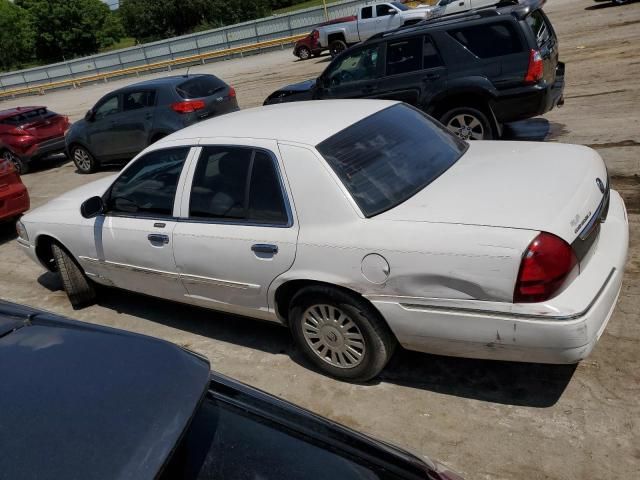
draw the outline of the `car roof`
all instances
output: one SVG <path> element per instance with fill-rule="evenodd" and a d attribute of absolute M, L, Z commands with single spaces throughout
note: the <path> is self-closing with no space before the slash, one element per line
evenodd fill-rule
<path fill-rule="evenodd" d="M 128 85 L 112 92 L 111 93 L 126 91 L 143 87 L 151 88 L 165 86 L 174 86 L 193 78 L 202 77 L 213 77 L 213 75 L 207 74 L 191 74 L 189 75 L 175 75 L 157 78 L 143 81 Z"/>
<path fill-rule="evenodd" d="M 166 137 L 159 142 L 199 138 L 226 137 L 258 138 L 301 143 L 314 146 L 358 121 L 399 102 L 384 100 L 342 100 L 324 100 L 293 102 L 264 106 L 233 112 L 200 122 Z"/>
<path fill-rule="evenodd" d="M 48 108 L 44 106 L 28 106 L 26 107 L 17 107 L 9 109 L 1 110 L 0 113 L 0 120 L 20 114 L 44 108 Z"/>
<path fill-rule="evenodd" d="M 0 467 L 3 478 L 31 478 L 154 479 L 161 470 L 183 433 L 209 384 L 209 365 L 206 360 L 173 344 L 141 335 L 70 320 L 26 307 L 0 301 L 0 444 L 2 448 Z"/>

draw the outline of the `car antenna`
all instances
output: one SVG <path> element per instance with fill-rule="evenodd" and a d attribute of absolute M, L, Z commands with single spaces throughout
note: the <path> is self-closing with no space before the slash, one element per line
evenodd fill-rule
<path fill-rule="evenodd" d="M 188 77 L 189 73 L 189 68 L 190 70 L 191 65 L 189 65 L 186 72 L 184 76 L 185 78 Z"/>

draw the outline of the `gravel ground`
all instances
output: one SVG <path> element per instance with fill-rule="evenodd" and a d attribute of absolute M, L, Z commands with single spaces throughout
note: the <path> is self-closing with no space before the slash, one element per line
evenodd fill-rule
<path fill-rule="evenodd" d="M 567 63 L 566 105 L 545 116 L 509 126 L 509 138 L 580 143 L 596 148 L 608 164 L 614 187 L 623 194 L 630 214 L 630 254 L 623 288 L 615 314 L 593 354 L 577 366 L 548 366 L 446 358 L 403 351 L 398 353 L 380 378 L 370 385 L 356 386 L 331 380 L 308 369 L 293 348 L 288 331 L 273 325 L 223 315 L 121 291 L 108 291 L 96 306 L 73 312 L 56 276 L 29 262 L 15 244 L 12 226 L 0 227 L 0 297 L 88 321 L 149 334 L 184 345 L 208 356 L 216 370 L 285 398 L 342 423 L 446 463 L 469 478 L 490 479 L 565 479 L 640 478 L 640 258 L 640 81 L 640 2 L 610 9 L 610 4 L 579 0 L 556 0 L 545 7 L 559 35 L 561 60 Z M 236 87 L 241 107 L 258 106 L 276 87 L 316 76 L 327 64 L 327 56 L 300 63 L 286 50 L 192 67 L 191 71 L 213 72 Z M 35 207 L 76 186 L 113 172 L 102 172 L 89 176 L 78 175 L 66 159 L 49 160 L 24 177 Z M 77 120 L 103 93 L 136 80 L 129 78 L 19 100 L 21 104 L 44 104 Z M 17 103 L 2 101 L 0 108 Z"/>

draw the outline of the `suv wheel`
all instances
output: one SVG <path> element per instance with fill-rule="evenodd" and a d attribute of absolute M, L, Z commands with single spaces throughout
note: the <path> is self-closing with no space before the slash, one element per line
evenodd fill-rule
<path fill-rule="evenodd" d="M 20 175 L 26 174 L 29 169 L 29 164 L 9 150 L 5 150 L 2 154 L 2 158 L 6 161 L 12 163 L 16 170 Z"/>
<path fill-rule="evenodd" d="M 71 150 L 71 157 L 79 172 L 83 174 L 87 174 L 95 172 L 97 168 L 97 163 L 95 159 L 91 154 L 85 147 L 79 146 L 74 146 Z"/>
<path fill-rule="evenodd" d="M 311 52 L 309 48 L 305 46 L 301 46 L 298 50 L 297 54 L 301 61 L 302 60 L 306 60 L 310 58 L 311 56 Z"/>
<path fill-rule="evenodd" d="M 490 140 L 494 138 L 493 130 L 490 122 L 486 115 L 481 111 L 477 109 L 469 107 L 458 107 L 448 111 L 441 116 L 440 121 L 446 128 L 463 140 Z"/>
<path fill-rule="evenodd" d="M 332 41 L 329 47 L 331 57 L 333 58 L 335 57 L 347 48 L 347 46 L 345 42 L 341 40 L 336 40 Z"/>
<path fill-rule="evenodd" d="M 389 328 L 374 308 L 362 299 L 334 288 L 333 287 L 306 287 L 296 294 L 292 300 L 289 316 L 291 330 L 297 344 L 309 361 L 326 374 L 342 380 L 361 382 L 366 381 L 376 376 L 384 367 L 392 355 L 396 345 L 396 340 Z"/>

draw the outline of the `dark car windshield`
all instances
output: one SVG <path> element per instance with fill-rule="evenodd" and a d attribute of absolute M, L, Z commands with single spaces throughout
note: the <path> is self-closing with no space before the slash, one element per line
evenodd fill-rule
<path fill-rule="evenodd" d="M 356 123 L 318 144 L 317 148 L 344 184 L 366 217 L 371 217 L 397 206 L 427 186 L 458 160 L 466 150 L 468 146 L 425 114 L 413 108 L 399 104 L 381 111 Z"/>
<path fill-rule="evenodd" d="M 402 11 L 410 10 L 409 9 L 409 8 L 403 4 L 398 2 L 391 2 L 392 5 Z"/>

